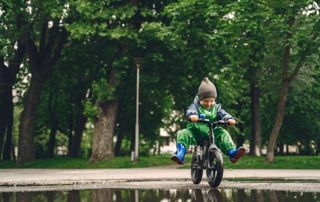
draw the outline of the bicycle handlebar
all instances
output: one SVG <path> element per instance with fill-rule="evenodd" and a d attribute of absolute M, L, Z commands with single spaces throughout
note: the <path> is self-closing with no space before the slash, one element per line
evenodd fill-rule
<path fill-rule="evenodd" d="M 208 119 L 205 119 L 199 118 L 197 122 L 200 122 L 215 126 L 218 125 L 227 125 L 227 122 L 222 120 L 217 120 L 219 121 L 212 122 Z"/>

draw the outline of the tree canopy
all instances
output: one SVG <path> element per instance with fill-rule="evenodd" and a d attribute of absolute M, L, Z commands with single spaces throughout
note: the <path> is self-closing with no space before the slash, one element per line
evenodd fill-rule
<path fill-rule="evenodd" d="M 208 76 L 218 88 L 218 102 L 239 121 L 239 125 L 230 129 L 238 145 L 249 144 L 251 155 L 262 155 L 262 149 L 267 149 L 267 158 L 271 163 L 275 151 L 283 151 L 284 145 L 298 145 L 301 151 L 309 154 L 319 152 L 320 141 L 318 134 L 320 125 L 317 120 L 320 108 L 319 67 L 320 27 L 319 2 L 310 0 L 303 1 L 289 0 L 280 2 L 272 0 L 251 1 L 247 0 L 235 1 L 174 0 L 168 1 L 110 0 L 96 1 L 86 0 L 36 1 L 8 1 L 0 3 L 0 131 L 0 156 L 6 160 L 16 158 L 13 148 L 18 147 L 18 163 L 28 162 L 36 158 L 49 157 L 62 154 L 74 157 L 87 156 L 92 161 L 108 159 L 116 155 L 129 155 L 134 146 L 136 77 L 137 61 L 141 62 L 140 77 L 140 121 L 141 153 L 147 155 L 151 151 L 158 151 L 161 144 L 160 129 L 164 128 L 169 131 L 173 140 L 176 131 L 183 126 L 185 110 L 192 101 L 202 78 Z M 20 120 L 14 119 L 14 111 L 21 111 Z M 13 129 L 14 121 L 18 122 L 20 128 Z"/>

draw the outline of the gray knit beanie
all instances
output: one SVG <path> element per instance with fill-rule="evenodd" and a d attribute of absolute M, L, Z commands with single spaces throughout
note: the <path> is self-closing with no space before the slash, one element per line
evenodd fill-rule
<path fill-rule="evenodd" d="M 201 81 L 201 83 L 198 89 L 198 96 L 200 101 L 207 98 L 211 97 L 215 98 L 217 97 L 217 93 L 215 85 L 206 77 Z"/>

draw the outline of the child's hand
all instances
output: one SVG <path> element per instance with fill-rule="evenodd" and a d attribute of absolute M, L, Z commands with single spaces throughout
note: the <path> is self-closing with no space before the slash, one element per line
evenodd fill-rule
<path fill-rule="evenodd" d="M 227 119 L 227 124 L 232 126 L 236 125 L 237 122 L 233 119 L 229 119 L 228 121 Z"/>
<path fill-rule="evenodd" d="M 189 118 L 192 122 L 197 122 L 199 119 L 200 118 L 196 115 L 190 115 Z"/>

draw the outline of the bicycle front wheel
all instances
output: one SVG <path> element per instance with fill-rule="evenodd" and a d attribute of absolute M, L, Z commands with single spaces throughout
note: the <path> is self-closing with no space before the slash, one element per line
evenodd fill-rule
<path fill-rule="evenodd" d="M 223 160 L 221 152 L 215 149 L 211 149 L 208 154 L 207 167 L 206 172 L 207 176 L 207 180 L 210 186 L 215 188 L 219 186 L 222 180 L 223 176 Z"/>
<path fill-rule="evenodd" d="M 201 162 L 202 158 L 201 154 L 197 153 L 194 153 L 192 157 L 191 168 L 191 178 L 193 183 L 195 184 L 199 184 L 201 182 L 203 173 L 203 168 L 201 166 Z"/>

